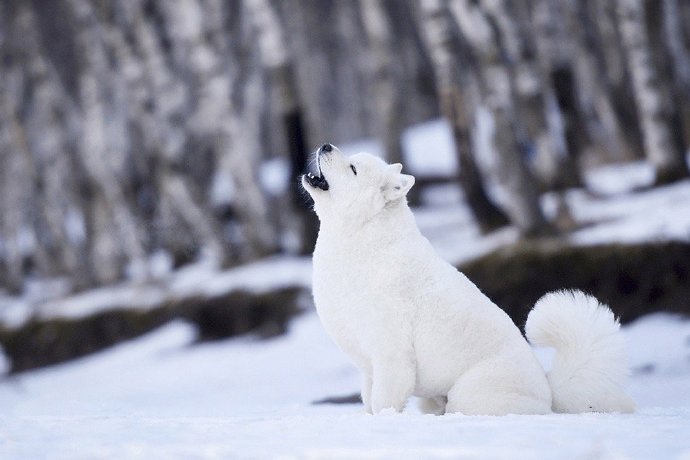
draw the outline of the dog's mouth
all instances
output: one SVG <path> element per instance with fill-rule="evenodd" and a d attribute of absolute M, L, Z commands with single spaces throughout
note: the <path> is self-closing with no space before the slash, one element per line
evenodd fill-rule
<path fill-rule="evenodd" d="M 316 167 L 318 175 L 313 174 L 312 172 L 308 172 L 304 177 L 310 186 L 326 191 L 329 189 L 329 185 L 322 171 L 320 161 L 320 151 L 316 151 L 315 158 Z"/>
<path fill-rule="evenodd" d="M 310 172 L 304 175 L 305 180 L 309 183 L 310 186 L 326 191 L 329 189 L 329 185 L 322 172 L 317 176 Z"/>

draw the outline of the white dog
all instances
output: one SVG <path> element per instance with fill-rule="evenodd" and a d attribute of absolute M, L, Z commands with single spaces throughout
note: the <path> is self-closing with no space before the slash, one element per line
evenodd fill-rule
<path fill-rule="evenodd" d="M 627 372 L 619 326 L 610 310 L 593 298 L 578 292 L 549 293 L 537 302 L 528 319 L 525 332 L 532 343 L 557 348 L 552 370 L 546 376 L 530 347 L 510 318 L 480 291 L 469 279 L 439 257 L 418 229 L 405 197 L 415 178 L 401 173 L 401 164 L 388 165 L 378 158 L 364 153 L 348 157 L 328 143 L 316 152 L 318 173 L 303 175 L 302 184 L 312 198 L 321 224 L 313 259 L 313 293 L 318 313 L 326 330 L 362 373 L 362 400 L 368 413 L 377 413 L 390 408 L 401 412 L 411 394 L 423 398 L 422 409 L 428 413 L 499 414 L 543 414 L 552 412 L 632 412 L 635 404 L 621 389 Z"/>

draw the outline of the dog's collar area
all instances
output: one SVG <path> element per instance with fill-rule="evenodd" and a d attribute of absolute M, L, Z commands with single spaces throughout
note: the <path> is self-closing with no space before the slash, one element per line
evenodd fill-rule
<path fill-rule="evenodd" d="M 305 178 L 308 183 L 313 187 L 326 191 L 329 189 L 329 185 L 322 173 L 318 176 L 316 176 L 310 172 L 310 173 L 305 174 Z"/>

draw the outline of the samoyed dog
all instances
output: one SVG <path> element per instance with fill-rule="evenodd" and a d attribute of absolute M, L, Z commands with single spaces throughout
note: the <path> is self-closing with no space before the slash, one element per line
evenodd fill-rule
<path fill-rule="evenodd" d="M 437 255 L 428 240 L 423 237 L 407 204 L 406 195 L 415 182 L 414 176 L 403 174 L 401 164 L 389 164 L 367 153 L 347 157 L 329 143 L 316 152 L 317 173 L 302 176 L 302 185 L 314 200 L 314 208 L 321 223 L 313 258 L 313 293 L 317 310 L 325 329 L 361 372 L 361 393 L 366 412 L 402 411 L 410 395 L 420 396 L 422 410 L 429 413 L 452 413 L 494 415 L 634 411 L 634 403 L 622 390 L 627 371 L 619 325 L 611 311 L 597 300 L 578 291 L 549 293 L 537 302 L 526 323 L 526 335 L 533 344 L 557 349 L 551 371 L 546 374 L 513 321 L 465 276 Z"/>

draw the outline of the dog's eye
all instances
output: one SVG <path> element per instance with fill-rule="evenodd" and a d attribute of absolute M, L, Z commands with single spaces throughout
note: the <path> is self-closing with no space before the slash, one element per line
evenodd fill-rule
<path fill-rule="evenodd" d="M 354 174 L 355 175 L 357 175 L 357 171 L 354 165 L 351 164 L 350 167 Z"/>

